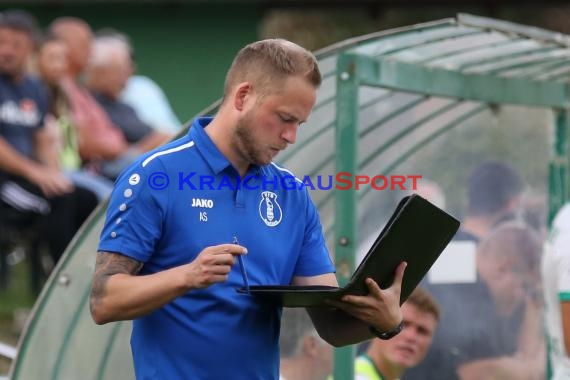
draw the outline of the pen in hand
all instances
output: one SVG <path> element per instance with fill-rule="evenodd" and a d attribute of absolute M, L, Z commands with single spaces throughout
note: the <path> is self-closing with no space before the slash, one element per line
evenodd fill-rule
<path fill-rule="evenodd" d="M 243 255 L 238 255 L 238 260 L 243 280 L 245 289 L 248 294 L 249 292 L 249 282 L 247 276 L 247 274 L 243 260 Z M 233 239 L 233 244 L 239 245 L 239 241 L 235 235 Z"/>

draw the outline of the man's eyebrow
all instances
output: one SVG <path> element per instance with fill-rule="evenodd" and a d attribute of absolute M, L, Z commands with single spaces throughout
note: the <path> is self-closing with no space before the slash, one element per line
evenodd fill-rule
<path fill-rule="evenodd" d="M 296 116 L 292 113 L 287 111 L 278 111 L 278 113 L 282 116 L 284 116 L 300 123 L 302 123 L 306 122 L 306 120 L 302 120 Z"/>
<path fill-rule="evenodd" d="M 282 110 L 278 110 L 275 112 L 281 116 L 285 116 L 292 119 L 298 123 L 299 125 L 303 124 L 307 122 L 307 119 L 302 119 L 294 115 L 291 111 Z"/>
<path fill-rule="evenodd" d="M 297 120 L 297 119 L 294 114 L 288 111 L 278 110 L 277 112 L 282 116 L 287 116 L 285 117 L 291 118 Z"/>

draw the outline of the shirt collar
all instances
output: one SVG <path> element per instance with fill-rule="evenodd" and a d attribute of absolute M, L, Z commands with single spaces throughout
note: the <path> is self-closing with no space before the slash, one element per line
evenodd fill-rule
<path fill-rule="evenodd" d="M 193 123 L 189 131 L 189 136 L 195 143 L 196 147 L 210 167 L 210 168 L 214 174 L 218 174 L 227 168 L 232 166 L 231 164 L 219 150 L 211 139 L 206 133 L 204 129 L 211 122 L 213 118 L 209 117 L 203 117 L 201 118 L 196 118 Z"/>
<path fill-rule="evenodd" d="M 209 166 L 212 171 L 216 175 L 229 168 L 236 171 L 226 157 L 222 153 L 207 134 L 204 129 L 214 119 L 211 117 L 201 117 L 194 120 L 190 129 L 189 130 L 189 136 L 195 143 L 195 145 Z M 246 175 L 258 175 L 262 173 L 262 167 L 257 165 L 251 164 Z"/>

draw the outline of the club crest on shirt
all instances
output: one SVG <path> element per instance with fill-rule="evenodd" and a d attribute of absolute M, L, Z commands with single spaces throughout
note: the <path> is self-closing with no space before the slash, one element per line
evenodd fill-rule
<path fill-rule="evenodd" d="M 277 200 L 278 195 L 270 191 L 265 191 L 261 193 L 261 199 L 259 205 L 259 213 L 261 218 L 267 226 L 272 227 L 277 226 L 281 222 L 282 218 L 282 210 Z"/>

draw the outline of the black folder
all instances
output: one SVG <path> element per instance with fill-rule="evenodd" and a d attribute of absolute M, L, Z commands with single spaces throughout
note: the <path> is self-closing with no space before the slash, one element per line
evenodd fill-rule
<path fill-rule="evenodd" d="M 285 307 L 313 307 L 330 306 L 325 301 L 339 298 L 346 294 L 365 295 L 368 291 L 365 279 L 369 277 L 375 280 L 383 290 L 393 283 L 395 271 L 400 262 L 406 261 L 407 265 L 404 275 L 401 292 L 400 303 L 404 302 L 426 274 L 458 230 L 460 224 L 458 220 L 418 195 L 414 194 L 403 198 L 360 264 L 345 287 L 276 285 L 250 286 L 249 293 L 265 302 L 279 303 Z M 247 294 L 246 288 L 239 288 L 238 292 Z"/>

